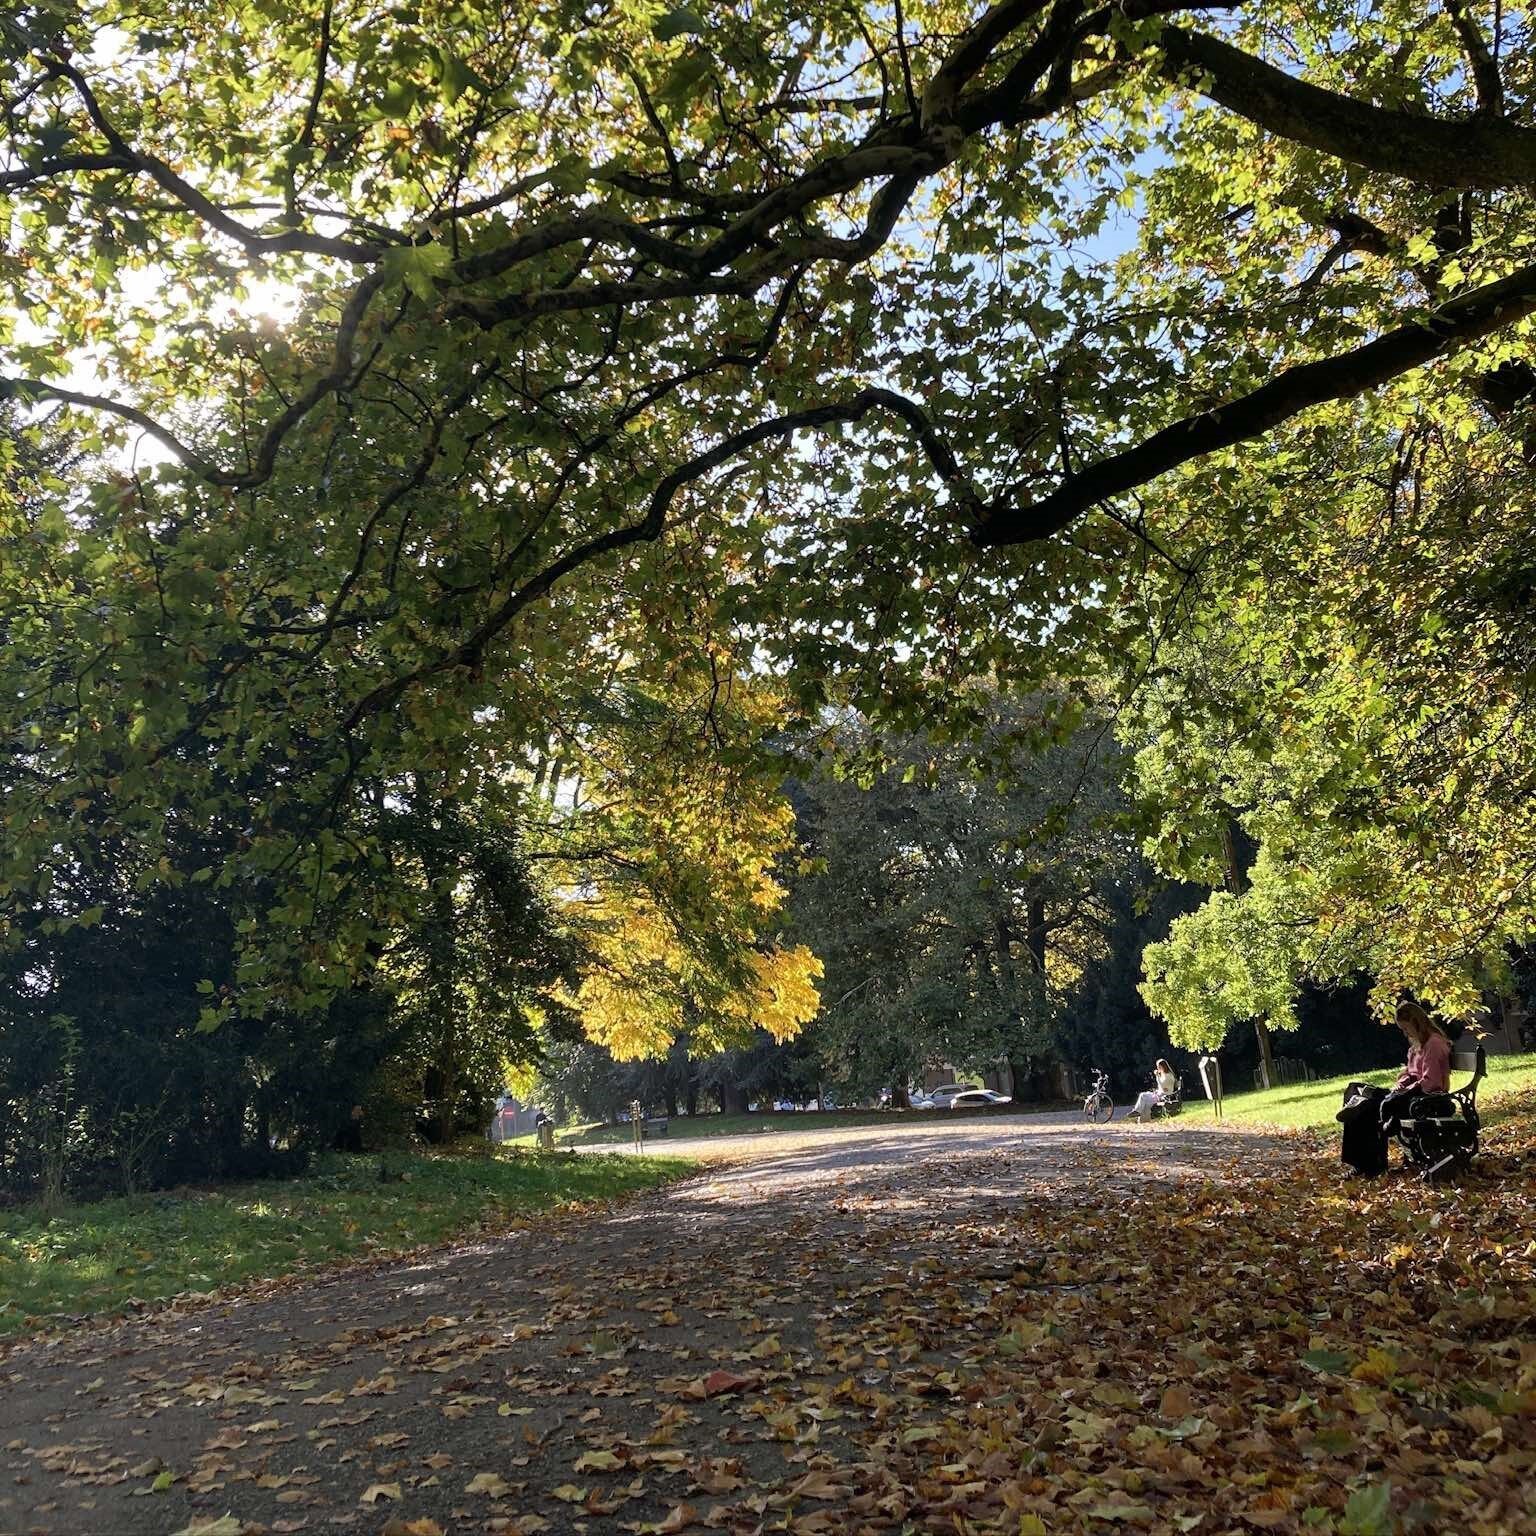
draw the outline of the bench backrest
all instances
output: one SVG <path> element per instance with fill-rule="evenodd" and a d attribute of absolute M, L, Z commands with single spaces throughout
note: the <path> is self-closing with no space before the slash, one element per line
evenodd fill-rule
<path fill-rule="evenodd" d="M 1469 1072 L 1473 1074 L 1470 1081 L 1462 1086 L 1457 1092 L 1467 1095 L 1469 1099 L 1474 1100 L 1478 1086 L 1486 1074 L 1486 1054 L 1483 1046 L 1479 1043 L 1473 1052 L 1457 1052 L 1452 1054 L 1451 1065 L 1452 1073 Z"/>

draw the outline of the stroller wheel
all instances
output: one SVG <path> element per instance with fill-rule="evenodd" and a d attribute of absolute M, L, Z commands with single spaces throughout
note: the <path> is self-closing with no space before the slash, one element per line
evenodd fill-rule
<path fill-rule="evenodd" d="M 1464 1152 L 1458 1150 L 1447 1154 L 1424 1168 L 1423 1173 L 1424 1180 L 1429 1183 L 1441 1183 L 1449 1180 L 1465 1170 L 1469 1162 Z"/>

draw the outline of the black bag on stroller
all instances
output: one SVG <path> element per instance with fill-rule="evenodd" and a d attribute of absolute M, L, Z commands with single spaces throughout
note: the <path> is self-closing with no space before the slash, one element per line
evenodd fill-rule
<path fill-rule="evenodd" d="M 1388 1135 L 1381 1122 L 1380 1107 L 1388 1091 L 1378 1086 L 1352 1082 L 1345 1090 L 1343 1106 L 1337 1116 L 1343 1127 L 1341 1160 L 1362 1175 L 1375 1176 L 1385 1172 L 1388 1164 Z"/>

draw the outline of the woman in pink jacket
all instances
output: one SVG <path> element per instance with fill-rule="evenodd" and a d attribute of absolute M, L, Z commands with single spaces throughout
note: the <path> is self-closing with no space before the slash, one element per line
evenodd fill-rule
<path fill-rule="evenodd" d="M 1384 1128 L 1390 1129 L 1406 1110 L 1411 1099 L 1422 1095 L 1447 1093 L 1450 1081 L 1451 1043 L 1419 1004 L 1409 1001 L 1400 1004 L 1396 1011 L 1396 1022 L 1408 1041 L 1410 1046 L 1406 1066 L 1381 1106 L 1381 1120 Z"/>

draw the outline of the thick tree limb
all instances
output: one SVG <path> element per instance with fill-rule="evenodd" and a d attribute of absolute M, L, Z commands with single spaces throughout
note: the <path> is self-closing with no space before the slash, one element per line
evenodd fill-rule
<path fill-rule="evenodd" d="M 922 407 L 906 397 L 884 388 L 867 388 L 846 401 L 814 406 L 759 422 L 732 435 L 670 471 L 653 490 L 644 518 L 583 540 L 516 588 L 459 644 L 440 657 L 375 688 L 356 703 L 343 724 L 349 735 L 370 717 L 391 706 L 410 689 L 447 670 L 478 667 L 489 644 L 528 607 L 544 597 L 567 576 L 594 561 L 639 543 L 656 541 L 666 529 L 668 513 L 678 494 L 687 486 L 761 443 L 793 436 L 794 432 L 859 421 L 879 411 L 896 415 L 909 428 L 970 523 L 983 511 L 981 501 L 947 442 Z"/>
<path fill-rule="evenodd" d="M 0 191 L 16 190 L 35 183 L 80 171 L 121 170 L 132 172 L 137 169 L 136 165 L 115 152 L 73 155 L 45 160 L 34 166 L 25 166 L 0 173 Z"/>
<path fill-rule="evenodd" d="M 1467 56 L 1478 95 L 1480 112 L 1496 117 L 1502 114 L 1504 106 L 1504 89 L 1498 63 L 1474 17 L 1467 8 L 1466 0 L 1445 0 L 1445 9 L 1455 27 Z"/>
<path fill-rule="evenodd" d="M 1332 157 L 1429 186 L 1488 189 L 1536 185 L 1536 130 L 1485 113 L 1461 119 L 1415 116 L 1353 99 L 1299 79 L 1214 37 L 1168 25 L 1161 34 L 1166 74 L 1269 132 Z"/>
<path fill-rule="evenodd" d="M 66 58 L 55 55 L 48 64 L 52 73 L 71 82 L 95 128 L 106 140 L 114 156 L 130 168 L 147 175 L 191 213 L 241 246 L 249 255 L 266 256 L 289 253 L 308 253 L 354 263 L 371 264 L 381 257 L 384 248 L 298 230 L 270 236 L 248 229 L 157 157 L 129 146 L 106 114 L 84 74 Z"/>
<path fill-rule="evenodd" d="M 441 322 L 468 321 L 487 330 L 555 314 L 605 309 L 619 316 L 647 305 L 719 297 L 754 298 L 769 282 L 810 261 L 858 262 L 886 243 L 916 187 L 959 155 L 969 134 L 1050 114 L 1125 68 L 1120 62 L 1073 82 L 1086 43 L 1109 38 L 1116 16 L 1140 18 L 1225 8 L 1236 0 L 1123 0 L 1090 8 L 1082 0 L 998 0 L 954 43 L 922 94 L 920 108 L 880 119 L 863 140 L 762 191 L 718 194 L 684 184 L 678 161 L 660 178 L 608 167 L 593 178 L 642 197 L 701 209 L 703 239 L 662 232 L 679 226 L 594 208 L 552 215 L 496 249 L 468 257 L 446 279 L 452 287 L 503 279 L 565 245 L 585 247 L 578 272 L 545 287 L 538 278 L 511 292 L 453 294 L 434 317 Z M 1294 78 L 1214 37 L 1168 25 L 1161 31 L 1166 71 L 1264 128 L 1344 159 L 1430 184 L 1464 187 L 1536 184 L 1536 132 L 1486 112 L 1461 121 L 1412 116 L 1359 102 Z M 1074 476 L 1029 514 L 996 508 L 978 537 L 1000 541 L 1040 536 L 1022 529 L 1051 521 L 1053 507 L 1084 506 L 1217 446 L 1254 435 L 1316 400 L 1357 393 L 1439 353 L 1458 336 L 1480 334 L 1509 319 L 1501 314 L 1468 332 L 1471 296 L 1448 305 L 1426 326 L 1407 326 L 1348 356 L 1291 370 L 1224 413 L 1208 413 Z M 110 153 L 76 158 L 70 168 L 143 172 L 186 210 L 255 255 L 300 251 L 374 264 L 344 315 L 332 364 L 268 424 L 248 468 L 223 470 L 134 407 L 27 380 L 9 381 L 18 390 L 113 413 L 154 434 L 197 474 L 219 487 L 250 490 L 270 476 L 285 436 L 353 373 L 352 342 L 369 301 L 382 285 L 389 231 L 371 245 L 291 231 L 269 237 L 241 224 L 165 164 L 125 143 L 82 74 L 67 58 L 54 57 L 48 69 L 71 82 Z M 848 238 L 816 227 L 818 210 L 875 185 L 863 230 Z M 537 176 L 456 212 L 460 217 L 498 205 L 544 180 Z M 301 142 L 311 134 L 325 80 L 322 56 Z M 43 172 L 25 168 L 7 174 L 25 185 Z M 594 279 L 578 282 L 589 260 L 598 269 Z M 426 241 L 430 234 L 404 232 L 395 239 Z"/>
<path fill-rule="evenodd" d="M 0 400 L 13 400 L 22 402 L 49 401 L 115 416 L 132 424 L 160 443 L 180 462 L 200 478 L 214 484 L 221 484 L 224 472 L 182 441 L 168 428 L 141 410 L 113 398 L 89 394 L 29 378 L 0 376 Z"/>
<path fill-rule="evenodd" d="M 1180 421 L 1129 449 L 1089 465 L 1039 501 L 1024 507 L 992 506 L 972 538 L 983 547 L 1029 542 L 1057 533 L 1098 502 L 1141 485 L 1190 461 L 1259 436 L 1314 404 L 1357 396 L 1460 346 L 1536 312 L 1536 266 L 1529 266 L 1502 280 L 1453 299 L 1422 321 L 1401 326 L 1347 353 L 1287 369 L 1251 393 L 1227 405 Z"/>
<path fill-rule="evenodd" d="M 386 279 L 383 271 L 375 271 L 357 285 L 343 311 L 337 333 L 330 367 L 311 381 L 266 428 L 251 464 L 243 470 L 222 469 L 184 443 L 169 427 L 139 409 L 115 399 L 86 394 L 38 380 L 0 376 L 0 399 L 49 400 L 114 415 L 135 425 L 166 447 L 183 465 L 208 484 L 233 491 L 245 491 L 260 486 L 270 478 L 285 437 L 325 398 L 343 386 L 354 369 L 353 345 L 365 313 Z"/>

